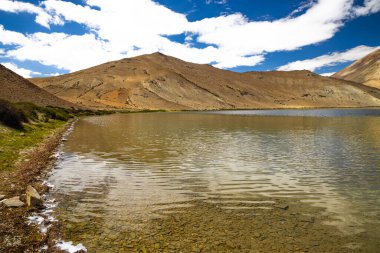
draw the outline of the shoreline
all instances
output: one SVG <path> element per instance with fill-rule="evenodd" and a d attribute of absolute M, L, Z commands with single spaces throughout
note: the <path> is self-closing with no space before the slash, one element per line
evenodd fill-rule
<path fill-rule="evenodd" d="M 122 109 L 117 109 L 109 110 L 115 113 L 125 114 L 142 113 L 154 113 L 187 112 L 206 112 L 229 111 L 260 111 L 283 110 L 380 110 L 380 107 L 376 106 L 368 106 L 364 107 L 283 107 L 275 108 L 277 107 L 269 108 L 231 108 L 209 109 L 191 109 L 177 110 L 157 109 L 152 110 L 148 109 L 128 110 Z"/>
<path fill-rule="evenodd" d="M 62 137 L 75 122 L 75 120 L 70 120 L 61 126 L 53 130 L 51 134 L 44 137 L 42 141 L 30 148 L 25 150 L 21 150 L 19 159 L 12 170 L 1 171 L 0 176 L 4 179 L 0 186 L 0 193 L 4 195 L 8 198 L 16 196 L 23 196 L 28 185 L 33 186 L 42 196 L 49 192 L 49 187 L 44 184 L 44 181 L 53 167 L 58 157 L 54 155 L 62 142 Z M 46 233 L 41 233 L 40 228 L 32 222 L 28 222 L 28 218 L 33 214 L 41 214 L 44 210 L 29 208 L 25 206 L 16 208 L 0 206 L 0 218 L 3 222 L 0 225 L 0 252 L 40 252 L 45 245 L 52 245 L 59 236 L 59 223 L 54 224 L 54 226 L 50 226 Z M 49 252 L 64 252 L 59 250 L 54 251 L 49 250 Z"/>

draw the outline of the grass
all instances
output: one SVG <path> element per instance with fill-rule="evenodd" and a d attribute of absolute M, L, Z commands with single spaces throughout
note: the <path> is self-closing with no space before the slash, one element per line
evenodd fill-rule
<path fill-rule="evenodd" d="M 0 99 L 0 171 L 9 170 L 15 167 L 15 163 L 21 158 L 23 150 L 34 147 L 55 131 L 66 124 L 69 119 L 76 117 L 92 115 L 100 115 L 114 113 L 110 111 L 95 111 L 70 108 L 72 109 L 53 107 L 44 107 L 35 105 L 31 103 L 11 103 Z"/>
<path fill-rule="evenodd" d="M 21 155 L 21 151 L 34 147 L 59 128 L 64 126 L 66 123 L 66 121 L 56 120 L 49 120 L 48 122 L 44 122 L 34 123 L 25 124 L 22 131 L 8 127 L 4 126 L 0 126 L 0 171 L 5 170 L 11 170 L 15 167 L 15 163 L 20 159 Z"/>

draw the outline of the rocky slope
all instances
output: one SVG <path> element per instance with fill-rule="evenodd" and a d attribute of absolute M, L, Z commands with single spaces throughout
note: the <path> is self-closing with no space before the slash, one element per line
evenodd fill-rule
<path fill-rule="evenodd" d="M 211 109 L 284 108 L 315 107 L 349 107 L 380 106 L 380 91 L 350 82 L 326 77 L 322 77 L 311 72 L 305 71 L 279 72 L 255 72 L 239 73 L 217 69 L 211 66 L 189 63 L 160 53 L 156 53 L 107 63 L 77 72 L 56 77 L 31 79 L 32 82 L 63 99 L 82 105 L 94 108 L 141 109 L 165 109 L 170 110 L 193 109 Z"/>
<path fill-rule="evenodd" d="M 356 82 L 364 84 L 368 86 L 373 87 L 380 89 L 380 48 L 370 54 L 355 62 L 349 66 L 340 71 L 333 75 L 333 77 L 342 79 Z"/>
<path fill-rule="evenodd" d="M 0 64 L 0 99 L 6 100 L 12 102 L 30 102 L 42 106 L 52 106 L 69 108 L 75 106 L 75 105 L 69 102 L 63 100 L 42 89 Z"/>

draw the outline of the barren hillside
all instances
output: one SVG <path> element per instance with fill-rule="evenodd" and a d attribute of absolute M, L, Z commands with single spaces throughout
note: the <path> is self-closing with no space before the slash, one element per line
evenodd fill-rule
<path fill-rule="evenodd" d="M 357 61 L 340 71 L 333 75 L 333 77 L 356 82 L 380 89 L 380 48 L 372 53 Z"/>
<path fill-rule="evenodd" d="M 239 73 L 217 69 L 211 66 L 189 63 L 160 53 L 156 53 L 107 63 L 77 72 L 56 77 L 31 79 L 32 82 L 61 98 L 71 102 L 95 108 L 142 109 L 166 109 L 170 110 L 187 109 L 221 109 L 276 108 L 327 107 L 349 107 L 380 106 L 380 91 L 349 82 L 320 76 L 308 71 L 276 72 L 257 72 Z"/>
<path fill-rule="evenodd" d="M 6 100 L 12 102 L 31 102 L 37 105 L 48 106 L 46 105 L 61 107 L 71 107 L 76 105 L 69 102 L 65 101 L 38 87 L 29 81 L 18 75 L 12 71 L 0 64 L 0 99 Z"/>

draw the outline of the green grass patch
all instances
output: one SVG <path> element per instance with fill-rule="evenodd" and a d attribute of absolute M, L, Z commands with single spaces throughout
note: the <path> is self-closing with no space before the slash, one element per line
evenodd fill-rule
<path fill-rule="evenodd" d="M 56 130 L 61 127 L 65 125 L 66 121 L 54 120 L 50 120 L 47 122 L 43 122 L 27 124 L 24 125 L 24 130 L 20 131 L 21 130 L 14 129 L 0 125 L 0 170 L 10 170 L 14 168 L 17 161 L 21 156 L 21 151 L 26 149 L 31 148 L 37 145 Z"/>
<path fill-rule="evenodd" d="M 95 111 L 82 109 L 50 107 L 51 106 L 44 107 L 35 105 L 27 102 L 17 103 L 11 103 L 0 99 L 0 170 L 8 170 L 14 168 L 17 161 L 21 156 L 22 151 L 35 146 L 44 140 L 47 136 L 51 134 L 58 128 L 63 126 L 70 118 L 93 115 L 101 115 L 115 113 L 111 111 Z"/>

